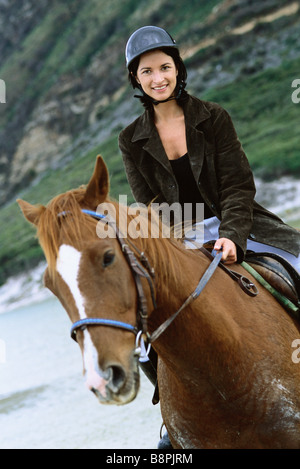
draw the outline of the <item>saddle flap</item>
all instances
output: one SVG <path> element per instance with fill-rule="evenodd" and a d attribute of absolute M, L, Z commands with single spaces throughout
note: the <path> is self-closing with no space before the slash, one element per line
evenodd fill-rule
<path fill-rule="evenodd" d="M 297 305 L 299 300 L 297 291 L 298 291 L 299 274 L 287 261 L 279 256 L 272 253 L 246 253 L 246 261 L 274 288 L 291 301 Z"/>

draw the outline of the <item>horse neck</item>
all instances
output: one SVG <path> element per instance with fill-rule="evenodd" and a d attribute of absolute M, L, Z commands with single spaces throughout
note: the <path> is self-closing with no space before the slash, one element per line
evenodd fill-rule
<path fill-rule="evenodd" d="M 228 310 L 221 297 L 232 287 L 230 278 L 225 275 L 218 269 L 205 287 L 200 296 L 188 306 L 182 310 L 171 325 L 163 334 L 154 345 L 161 358 L 181 370 L 184 363 L 190 362 L 191 368 L 200 366 L 195 361 L 202 355 L 202 367 L 206 366 L 204 357 L 208 358 L 207 366 L 211 366 L 211 356 L 222 367 L 223 358 L 228 356 L 227 346 L 232 343 L 234 351 L 237 343 L 236 338 L 239 332 Z M 148 260 L 153 263 L 156 274 L 157 308 L 154 313 L 150 315 L 149 324 L 150 333 L 175 313 L 194 290 L 209 265 L 209 261 L 203 254 L 177 248 L 171 243 L 167 251 L 163 249 L 164 244 L 158 240 L 156 254 Z"/>
<path fill-rule="evenodd" d="M 161 236 L 152 237 L 147 223 L 147 215 L 139 219 L 144 235 L 129 239 L 135 245 L 139 251 L 144 252 L 150 264 L 155 270 L 155 284 L 157 308 L 154 313 L 149 315 L 149 331 L 151 332 L 180 308 L 189 295 L 193 292 L 210 263 L 206 256 L 197 250 L 186 249 L 180 240 Z M 200 297 L 181 312 L 172 325 L 172 329 L 165 331 L 163 343 L 166 347 L 174 345 L 174 335 L 171 331 L 176 329 L 176 337 L 181 337 L 182 342 L 186 342 L 186 338 L 190 335 L 191 328 L 203 332 L 204 342 L 210 341 L 213 347 L 214 342 L 218 342 L 219 338 L 211 334 L 215 324 L 228 319 L 223 304 L 219 301 L 220 295 L 216 299 L 216 291 L 231 289 L 227 278 L 223 278 L 221 272 L 215 272 L 213 277 L 206 286 Z M 124 211 L 118 207 L 118 212 L 121 217 L 125 214 L 125 221 L 121 226 L 127 225 L 129 236 L 133 220 L 128 217 L 128 212 Z M 152 312 L 152 302 L 149 290 L 145 281 L 145 288 L 148 299 L 148 310 Z M 216 300 L 220 307 L 215 308 Z M 219 279 L 216 286 L 215 278 Z"/>
<path fill-rule="evenodd" d="M 140 248 L 146 253 L 150 265 L 154 268 L 155 274 L 155 284 L 157 308 L 154 314 L 151 315 L 149 324 L 152 330 L 159 325 L 177 311 L 196 287 L 207 267 L 208 263 L 207 259 L 194 252 L 193 253 L 186 249 L 179 241 L 160 239 L 147 239 Z M 178 317 L 177 323 L 181 323 L 181 317 Z"/>

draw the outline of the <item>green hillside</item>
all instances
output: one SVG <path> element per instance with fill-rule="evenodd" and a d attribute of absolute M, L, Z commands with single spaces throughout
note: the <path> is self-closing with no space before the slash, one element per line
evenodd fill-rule
<path fill-rule="evenodd" d="M 57 194 L 88 182 L 97 154 L 102 154 L 108 166 L 111 179 L 111 195 L 128 194 L 128 203 L 132 202 L 117 143 L 119 131 L 142 110 L 139 103 L 133 100 L 124 65 L 124 45 L 129 34 L 143 24 L 156 24 L 166 28 L 177 40 L 186 59 L 189 76 L 187 90 L 203 99 L 216 101 L 228 110 L 232 117 L 255 174 L 270 179 L 286 174 L 300 175 L 300 144 L 298 135 L 300 104 L 294 104 L 291 99 L 293 79 L 299 78 L 300 62 L 299 9 L 292 14 L 285 14 L 271 21 L 268 15 L 296 2 L 269 0 L 265 2 L 242 0 L 234 2 L 189 0 L 185 2 L 164 0 L 151 2 L 131 0 L 105 2 L 93 0 L 73 0 L 64 2 L 52 1 L 52 6 L 32 4 L 32 8 L 38 8 L 21 34 L 19 46 L 6 38 L 0 47 L 0 77 L 9 84 L 9 101 L 5 111 L 0 107 L 0 172 L 9 180 L 13 158 L 19 144 L 35 124 L 37 110 L 46 108 L 56 100 L 61 104 L 58 112 L 46 121 L 45 128 L 56 131 L 58 136 L 68 132 L 70 144 L 61 150 L 61 158 L 54 164 L 49 160 L 49 167 L 37 174 L 34 163 L 18 184 L 7 186 L 9 195 L 0 209 L 0 285 L 8 276 L 32 268 L 44 257 L 34 237 L 34 230 L 23 218 L 15 201 L 18 196 L 32 203 L 45 203 Z M 68 114 L 69 104 L 84 95 L 93 96 L 80 114 Z M 245 25 L 247 33 L 236 34 L 233 29 Z M 258 24 L 248 31 L 247 25 L 255 20 Z M 193 53 L 189 53 L 196 45 L 200 45 Z M 1 160 L 9 160 L 5 167 Z M 91 113 L 96 117 L 91 122 Z"/>
<path fill-rule="evenodd" d="M 209 90 L 204 95 L 205 99 L 219 102 L 228 110 L 235 121 L 237 130 L 255 174 L 269 178 L 273 178 L 287 174 L 292 174 L 300 176 L 300 141 L 297 130 L 299 126 L 300 105 L 293 103 L 291 97 L 294 90 L 291 86 L 294 78 L 298 76 L 300 68 L 300 58 L 290 61 L 285 61 L 277 68 L 268 70 L 250 77 L 244 77 L 236 83 L 223 87 Z"/>

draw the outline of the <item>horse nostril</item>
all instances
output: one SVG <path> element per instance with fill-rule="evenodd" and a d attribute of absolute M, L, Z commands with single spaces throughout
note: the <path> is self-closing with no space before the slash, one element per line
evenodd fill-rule
<path fill-rule="evenodd" d="M 114 365 L 109 368 L 110 374 L 110 378 L 109 382 L 107 386 L 113 393 L 117 393 L 121 389 L 125 382 L 126 378 L 125 372 L 124 371 L 122 367 Z"/>
<path fill-rule="evenodd" d="M 93 386 L 90 390 L 96 395 L 97 395 L 97 391 Z"/>

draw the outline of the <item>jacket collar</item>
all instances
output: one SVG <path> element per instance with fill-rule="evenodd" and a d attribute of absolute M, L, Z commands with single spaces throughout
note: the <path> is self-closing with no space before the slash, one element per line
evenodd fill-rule
<path fill-rule="evenodd" d="M 195 180 L 198 181 L 203 164 L 204 154 L 204 139 L 203 132 L 197 130 L 197 126 L 202 122 L 208 119 L 211 115 L 204 102 L 194 97 L 190 96 L 183 106 L 185 117 L 187 144 L 188 152 Z M 146 151 L 155 159 L 170 173 L 174 176 L 171 166 L 164 149 L 150 112 L 146 110 L 138 120 L 131 141 L 136 142 L 140 140 L 146 140 L 142 148 Z"/>
<path fill-rule="evenodd" d="M 187 101 L 183 107 L 185 116 L 186 126 L 187 128 L 190 127 L 196 128 L 198 124 L 210 117 L 210 112 L 206 107 L 204 102 L 190 95 Z M 147 139 L 151 137 L 156 130 L 153 119 L 150 112 L 147 109 L 139 118 L 133 135 L 131 141 L 135 142 L 142 139 Z"/>

